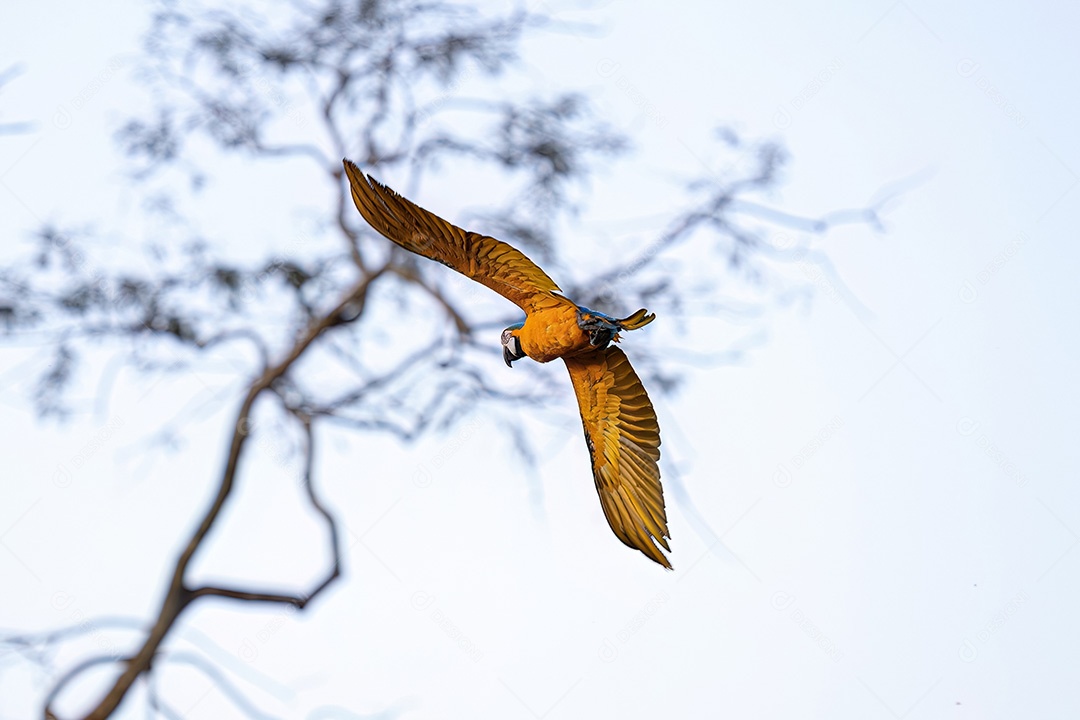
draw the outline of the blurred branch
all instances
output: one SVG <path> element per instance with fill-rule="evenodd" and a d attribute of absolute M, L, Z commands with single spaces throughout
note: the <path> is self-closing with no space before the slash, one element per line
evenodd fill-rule
<path fill-rule="evenodd" d="M 210 680 L 242 711 L 248 716 L 260 720 L 277 720 L 277 716 L 271 715 L 260 711 L 248 697 L 222 672 L 215 665 L 199 655 L 191 652 L 169 652 L 160 654 L 160 658 L 167 662 L 187 665 L 194 668 L 202 673 Z"/>
<path fill-rule="evenodd" d="M 25 121 L 20 122 L 0 122 L 0 134 L 18 134 L 30 132 L 36 127 L 36 123 Z M 23 72 L 23 68 L 18 65 L 12 65 L 5 69 L 0 71 L 0 91 L 9 82 Z"/>
<path fill-rule="evenodd" d="M 838 226 L 848 224 L 868 224 L 876 229 L 881 229 L 881 224 L 877 209 L 885 202 L 883 201 L 870 207 L 845 209 L 831 212 L 816 218 L 796 215 L 774 208 L 745 200 L 732 203 L 732 211 L 747 213 L 767 220 L 778 225 L 782 225 L 799 231 L 817 234 L 825 233 Z"/>
<path fill-rule="evenodd" d="M 49 645 L 70 637 L 96 632 L 103 628 L 111 628 L 134 630 L 144 629 L 145 623 L 135 618 L 119 616 L 105 616 L 91 620 L 86 620 L 63 627 L 37 633 L 25 633 L 5 635 L 0 635 L 0 643 L 7 645 L 29 647 L 39 645 Z"/>
<path fill-rule="evenodd" d="M 119 658 L 110 655 L 106 656 L 95 656 L 81 662 L 71 668 L 57 680 L 44 699 L 44 716 L 46 720 L 58 720 L 58 717 L 52 709 L 52 705 L 66 685 L 79 675 L 91 668 L 99 665 L 122 662 Z"/>
<path fill-rule="evenodd" d="M 149 707 L 154 713 L 164 715 L 167 720 L 184 720 L 184 717 L 161 698 L 157 686 L 156 675 L 149 672 L 146 676 L 147 700 Z"/>

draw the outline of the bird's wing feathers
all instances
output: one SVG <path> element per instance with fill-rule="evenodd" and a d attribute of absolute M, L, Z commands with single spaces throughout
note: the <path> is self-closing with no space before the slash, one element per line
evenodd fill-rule
<path fill-rule="evenodd" d="M 551 291 L 559 291 L 559 287 L 536 265 L 523 254 L 511 246 L 494 238 L 466 231 L 421 208 L 362 172 L 355 164 L 345 159 L 344 166 L 350 183 L 353 200 L 360 213 L 373 228 L 401 247 L 441 263 L 494 290 L 527 311 L 534 303 L 549 298 Z"/>
<path fill-rule="evenodd" d="M 622 351 L 613 345 L 605 349 L 564 358 L 578 399 L 586 438 L 592 461 L 595 484 L 609 525 L 620 540 L 665 567 L 671 568 L 670 562 L 655 543 L 670 551 L 667 541 L 669 534 L 658 465 L 660 438 L 655 412 L 640 380 Z"/>

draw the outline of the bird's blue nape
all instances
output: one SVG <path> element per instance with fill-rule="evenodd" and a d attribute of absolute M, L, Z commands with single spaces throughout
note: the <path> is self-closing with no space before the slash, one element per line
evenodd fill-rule
<path fill-rule="evenodd" d="M 577 315 L 578 327 L 588 335 L 590 343 L 593 347 L 605 348 L 618 337 L 618 332 L 622 329 L 618 319 L 579 305 Z"/>
<path fill-rule="evenodd" d="M 618 319 L 610 315 L 579 305 L 577 306 L 579 317 L 583 315 L 586 316 L 593 316 L 613 324 L 618 324 Z"/>

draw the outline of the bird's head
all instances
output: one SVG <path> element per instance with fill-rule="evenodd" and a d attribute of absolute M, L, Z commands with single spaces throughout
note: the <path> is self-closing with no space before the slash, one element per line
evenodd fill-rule
<path fill-rule="evenodd" d="M 523 358 L 526 356 L 521 347 L 520 340 L 518 336 L 519 331 L 523 328 L 523 323 L 518 323 L 508 327 L 502 332 L 501 341 L 504 360 L 508 367 L 512 367 L 512 362 Z"/>

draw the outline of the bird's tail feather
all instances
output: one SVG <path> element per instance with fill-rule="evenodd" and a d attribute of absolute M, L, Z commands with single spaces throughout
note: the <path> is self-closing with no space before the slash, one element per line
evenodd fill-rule
<path fill-rule="evenodd" d="M 642 308 L 631 315 L 623 319 L 617 321 L 621 328 L 627 330 L 636 330 L 652 322 L 655 318 L 655 314 L 649 313 L 646 309 Z"/>

